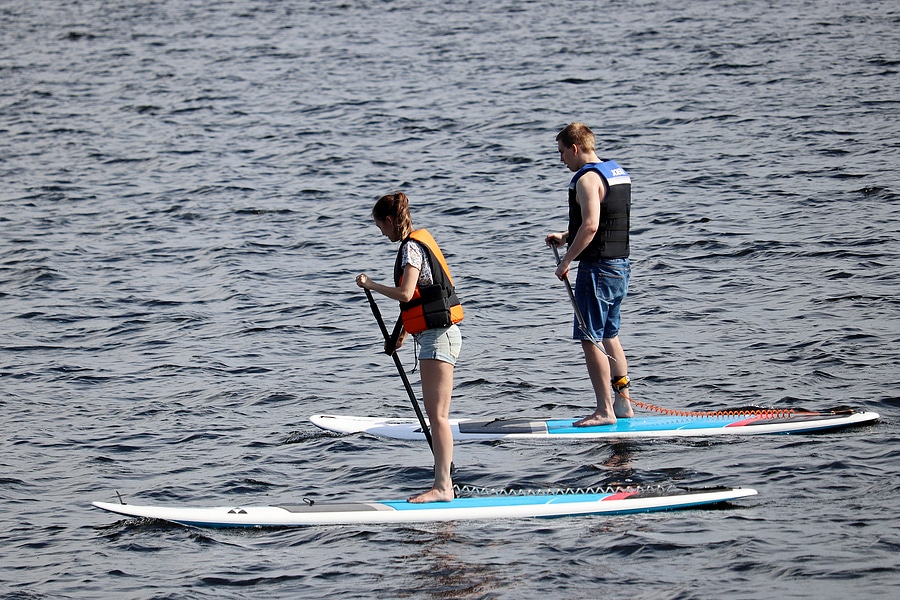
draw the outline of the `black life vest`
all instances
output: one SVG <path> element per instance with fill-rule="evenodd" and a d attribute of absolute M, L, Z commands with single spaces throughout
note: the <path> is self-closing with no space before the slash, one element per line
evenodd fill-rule
<path fill-rule="evenodd" d="M 568 191 L 569 221 L 567 244 L 571 243 L 582 224 L 581 209 L 576 200 L 576 184 L 579 178 L 589 171 L 596 171 L 606 184 L 607 189 L 605 197 L 601 200 L 599 226 L 598 231 L 588 245 L 575 260 L 594 261 L 602 259 L 625 258 L 630 254 L 629 234 L 630 224 L 631 190 L 631 179 L 627 172 L 612 160 L 601 159 L 601 162 L 587 164 L 577 171 L 570 182 Z"/>

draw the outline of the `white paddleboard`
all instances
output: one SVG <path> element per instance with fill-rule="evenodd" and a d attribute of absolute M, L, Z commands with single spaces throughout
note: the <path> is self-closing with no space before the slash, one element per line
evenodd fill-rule
<path fill-rule="evenodd" d="M 92 502 L 95 507 L 121 515 L 164 520 L 184 525 L 208 527 L 279 527 L 292 526 L 405 523 L 483 519 L 504 519 L 646 512 L 679 509 L 724 502 L 756 495 L 757 490 L 738 488 L 711 488 L 695 490 L 623 490 L 600 493 L 539 494 L 533 495 L 497 495 L 455 499 L 449 502 L 415 504 L 402 500 L 363 502 L 326 502 L 309 504 L 272 506 L 177 507 L 147 506 L 118 503 Z"/>
<path fill-rule="evenodd" d="M 806 433 L 876 422 L 880 414 L 872 412 L 857 412 L 851 409 L 837 409 L 822 412 L 798 411 L 788 416 L 780 416 L 763 414 L 736 416 L 646 416 L 618 419 L 617 424 L 588 427 L 576 427 L 572 424 L 579 419 L 513 418 L 487 420 L 455 419 L 450 420 L 454 440 L 541 439 L 575 439 L 688 437 L 722 435 L 740 435 Z M 320 414 L 310 417 L 311 422 L 322 429 L 341 434 L 366 433 L 381 437 L 406 440 L 426 439 L 416 418 L 387 418 Z"/>

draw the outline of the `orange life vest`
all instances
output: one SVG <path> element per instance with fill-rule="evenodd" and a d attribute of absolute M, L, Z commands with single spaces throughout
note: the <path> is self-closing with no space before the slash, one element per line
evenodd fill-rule
<path fill-rule="evenodd" d="M 401 317 L 404 328 L 408 333 L 416 334 L 428 329 L 448 327 L 463 320 L 464 315 L 462 307 L 456 294 L 449 268 L 439 247 L 429 232 L 424 229 L 414 230 L 402 243 L 395 262 L 394 275 L 395 285 L 399 287 L 402 282 L 403 271 L 402 260 L 402 247 L 411 239 L 417 241 L 425 248 L 425 257 L 431 268 L 433 285 L 421 285 L 417 284 L 411 302 L 400 302 Z"/>

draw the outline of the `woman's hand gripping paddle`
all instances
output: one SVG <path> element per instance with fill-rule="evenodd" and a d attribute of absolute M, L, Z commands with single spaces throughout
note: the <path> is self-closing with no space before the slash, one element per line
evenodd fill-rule
<path fill-rule="evenodd" d="M 415 395 L 395 348 L 396 343 L 396 339 L 389 334 L 379 309 L 369 289 L 364 289 L 370 306 L 382 332 L 386 346 L 385 351 L 389 350 L 403 382 L 423 432 L 429 445 L 433 452 L 433 445 L 431 433 L 426 423 Z"/>
<path fill-rule="evenodd" d="M 564 275 L 563 279 L 571 303 L 580 329 L 585 336 L 610 360 L 617 362 L 614 358 L 607 353 L 601 342 L 594 337 L 588 329 L 586 325 L 580 310 L 575 300 L 574 294 L 568 277 Z M 548 244 L 552 248 L 556 261 L 557 266 L 561 261 L 557 246 L 552 244 Z"/>

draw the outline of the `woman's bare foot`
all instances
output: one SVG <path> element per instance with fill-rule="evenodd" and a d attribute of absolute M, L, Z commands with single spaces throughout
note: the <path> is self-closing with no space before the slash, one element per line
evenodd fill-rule
<path fill-rule="evenodd" d="M 433 488 L 427 492 L 407 499 L 408 503 L 448 502 L 454 500 L 454 494 L 452 489 L 448 492 L 443 491 Z"/>
<path fill-rule="evenodd" d="M 587 417 L 574 423 L 573 426 L 578 427 L 586 427 L 606 425 L 611 425 L 616 423 L 616 417 L 608 418 L 595 413 Z"/>

